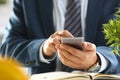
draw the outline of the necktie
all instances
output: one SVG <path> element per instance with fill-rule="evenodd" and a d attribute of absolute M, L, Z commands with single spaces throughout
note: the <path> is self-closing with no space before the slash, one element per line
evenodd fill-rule
<path fill-rule="evenodd" d="M 64 29 L 69 31 L 76 37 L 80 37 L 81 34 L 82 36 L 81 27 L 81 11 L 80 7 L 81 9 L 80 0 L 68 0 L 66 11 L 65 18 L 65 24 Z M 63 71 L 68 71 L 69 72 L 73 70 L 75 70 L 75 69 L 68 67 L 62 64 L 61 67 Z"/>
<path fill-rule="evenodd" d="M 78 36 L 82 35 L 81 28 L 81 14 L 80 16 L 81 12 L 81 11 L 80 7 L 81 8 L 80 4 L 80 0 L 68 0 L 66 11 L 65 18 L 65 24 L 64 29 L 69 31 L 76 37 L 80 37 Z"/>

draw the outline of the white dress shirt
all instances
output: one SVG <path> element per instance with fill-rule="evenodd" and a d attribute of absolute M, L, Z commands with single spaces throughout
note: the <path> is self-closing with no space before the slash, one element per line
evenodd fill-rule
<path fill-rule="evenodd" d="M 53 0 L 53 17 L 55 29 L 56 31 L 61 30 L 65 29 L 64 28 L 65 18 L 65 16 L 64 16 L 66 12 L 66 8 L 67 2 L 69 0 Z M 84 33 L 86 25 L 85 26 L 86 23 L 85 22 L 87 11 L 88 0 L 82 0 L 81 3 L 81 17 L 82 31 L 84 37 Z M 104 68 L 105 70 L 108 64 L 108 61 L 106 60 L 104 56 L 103 56 L 99 53 L 97 51 L 98 56 L 100 57 L 101 63 L 101 67 L 99 71 L 97 72 L 100 72 L 104 70 Z M 51 60 L 53 60 L 56 56 L 54 58 L 50 59 L 46 59 L 43 57 L 42 50 L 42 45 L 40 48 L 40 59 L 41 61 L 49 64 Z"/>

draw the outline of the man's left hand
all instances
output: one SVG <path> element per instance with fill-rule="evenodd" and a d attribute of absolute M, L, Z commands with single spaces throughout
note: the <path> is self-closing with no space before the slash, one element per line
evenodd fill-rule
<path fill-rule="evenodd" d="M 65 44 L 61 44 L 56 46 L 58 52 L 58 56 L 60 60 L 63 64 L 72 68 L 79 69 L 86 69 L 84 70 L 88 69 L 97 62 L 97 57 L 98 59 L 96 52 L 96 46 L 93 44 L 89 42 L 83 42 L 82 45 L 82 50 L 79 50 L 71 46 Z"/>

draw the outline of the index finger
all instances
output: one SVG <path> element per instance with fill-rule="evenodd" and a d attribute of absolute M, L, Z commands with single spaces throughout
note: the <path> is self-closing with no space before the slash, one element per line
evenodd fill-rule
<path fill-rule="evenodd" d="M 72 46 L 67 45 L 65 44 L 61 44 L 60 47 L 68 52 L 73 55 L 77 57 L 80 55 L 82 56 L 83 52 L 82 51 L 72 47 Z"/>
<path fill-rule="evenodd" d="M 54 34 L 57 35 L 55 34 L 65 37 L 74 37 L 69 31 L 65 30 L 60 30 L 62 31 L 58 31 Z"/>

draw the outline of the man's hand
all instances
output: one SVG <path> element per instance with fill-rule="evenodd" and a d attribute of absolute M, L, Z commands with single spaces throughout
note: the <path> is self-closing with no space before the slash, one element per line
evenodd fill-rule
<path fill-rule="evenodd" d="M 43 46 L 43 50 L 44 56 L 46 56 L 50 57 L 54 55 L 57 51 L 57 48 L 56 50 L 55 46 L 60 44 L 61 42 L 61 38 L 64 37 L 73 37 L 73 35 L 69 32 L 65 30 L 61 30 L 63 31 L 58 31 L 51 35 L 45 42 Z"/>
<path fill-rule="evenodd" d="M 74 48 L 71 46 L 63 44 L 57 45 L 56 47 L 58 51 L 58 56 L 61 61 L 63 64 L 72 68 L 79 69 L 88 69 L 93 65 L 96 63 L 97 59 L 96 50 L 96 46 L 94 44 L 87 42 L 83 42 L 82 45 L 82 49 L 84 50 L 79 50 Z"/>

